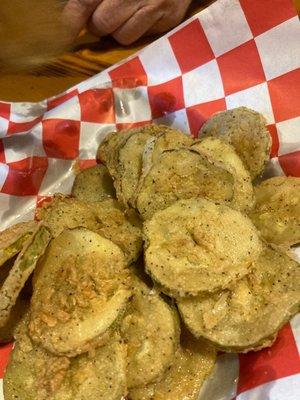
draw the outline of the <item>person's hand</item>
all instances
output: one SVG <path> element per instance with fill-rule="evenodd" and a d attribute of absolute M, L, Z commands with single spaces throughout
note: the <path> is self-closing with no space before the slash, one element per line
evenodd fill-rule
<path fill-rule="evenodd" d="M 184 17 L 188 7 L 192 0 L 69 0 L 64 10 L 64 14 L 68 19 L 74 34 L 78 33 L 82 28 L 86 25 L 93 34 L 100 36 L 112 35 L 118 42 L 124 45 L 131 44 L 145 34 L 162 33 L 172 28 L 180 23 Z"/>

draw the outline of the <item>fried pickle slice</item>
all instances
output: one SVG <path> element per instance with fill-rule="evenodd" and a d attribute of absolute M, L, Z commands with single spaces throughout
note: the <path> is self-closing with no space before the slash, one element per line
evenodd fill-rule
<path fill-rule="evenodd" d="M 169 206 L 178 200 L 200 197 L 208 198 L 214 201 L 230 203 L 233 197 L 234 178 L 231 174 L 218 164 L 210 160 L 205 156 L 197 151 L 191 148 L 187 149 L 168 150 L 163 153 L 149 171 L 145 178 L 137 196 L 136 207 L 144 220 L 150 219 L 157 211 L 162 210 Z"/>
<path fill-rule="evenodd" d="M 70 363 L 69 359 L 65 357 L 57 357 L 49 354 L 43 349 L 33 343 L 28 334 L 27 329 L 27 322 L 28 314 L 22 320 L 17 330 L 15 346 L 10 356 L 10 360 L 5 372 L 3 386 L 5 400 L 12 400 L 16 399 L 29 400 L 37 399 L 42 400 L 51 399 L 50 395 L 61 383 L 69 367 Z"/>
<path fill-rule="evenodd" d="M 202 127 L 199 133 L 199 137 L 214 136 L 221 137 L 234 147 L 237 153 L 249 171 L 252 178 L 253 179 L 261 175 L 270 156 L 271 142 L 271 137 L 266 127 L 266 121 L 263 115 L 246 107 L 239 107 L 237 108 L 217 113 L 210 118 Z"/>
<path fill-rule="evenodd" d="M 29 400 L 120 400 L 126 393 L 126 374 L 125 349 L 117 333 L 112 336 L 105 346 L 95 349 L 93 354 L 86 354 L 70 359 L 66 357 L 60 357 L 49 353 L 44 349 L 32 341 L 27 332 L 27 326 L 24 320 L 23 325 L 19 331 L 14 349 L 4 377 L 4 392 L 5 400 L 13 400 L 18 399 Z"/>
<path fill-rule="evenodd" d="M 154 290 L 149 289 L 138 277 L 133 277 L 133 296 L 121 326 L 121 334 L 127 346 L 127 383 L 129 388 L 144 385 L 158 379 L 165 370 L 170 367 L 174 359 L 175 353 L 179 344 L 180 326 L 178 315 L 176 310 L 164 301 L 158 293 Z"/>
<path fill-rule="evenodd" d="M 87 206 L 86 202 L 73 198 L 67 197 L 59 194 L 54 196 L 53 200 L 37 210 L 37 216 L 38 220 L 42 220 L 44 225 L 50 230 L 53 237 L 57 237 L 64 229 L 72 229 L 80 226 L 89 229 L 93 229 L 96 224 L 96 219 L 91 207 Z"/>
<path fill-rule="evenodd" d="M 80 172 L 75 178 L 72 189 L 72 195 L 78 199 L 84 201 L 92 202 L 96 202 L 104 200 L 108 198 L 115 198 L 116 195 L 112 179 L 109 173 L 107 168 L 103 165 L 98 165 L 86 169 Z"/>
<path fill-rule="evenodd" d="M 40 225 L 32 235 L 21 252 L 20 252 L 11 269 L 0 290 L 0 327 L 3 327 L 7 322 L 10 317 L 12 309 L 16 302 L 21 291 L 29 277 L 34 270 L 39 259 L 45 251 L 51 239 L 51 235 L 47 228 L 41 225 Z"/>
<path fill-rule="evenodd" d="M 231 145 L 216 137 L 208 137 L 196 143 L 191 147 L 198 150 L 213 160 L 220 162 L 227 171 L 231 173 L 234 178 L 234 193 L 232 201 L 230 203 L 231 207 L 242 212 L 247 212 L 254 206 L 254 192 L 249 172 L 245 167 L 239 156 L 236 153 L 234 149 Z"/>
<path fill-rule="evenodd" d="M 158 135 L 154 136 L 147 140 L 146 144 L 145 144 L 142 156 L 142 170 L 136 190 L 131 200 L 131 205 L 136 207 L 136 198 L 143 184 L 145 178 L 152 166 L 158 159 L 161 154 L 166 150 L 176 149 L 185 147 L 189 147 L 193 142 L 193 138 L 191 136 L 187 135 L 180 131 L 168 127 L 164 127 L 163 131 Z"/>
<path fill-rule="evenodd" d="M 129 273 L 127 269 L 123 253 L 117 245 L 95 233 L 84 228 L 76 228 L 72 230 L 66 230 L 53 240 L 35 272 L 33 280 L 33 293 L 31 301 L 29 331 L 33 340 L 49 351 L 55 354 L 73 356 L 87 351 L 96 344 L 101 345 L 106 342 L 109 336 L 109 331 L 122 317 L 131 294 L 129 288 Z"/>
<path fill-rule="evenodd" d="M 107 199 L 100 202 L 84 202 L 81 200 L 69 197 L 57 196 L 50 204 L 39 210 L 38 216 L 51 231 L 54 237 L 58 236 L 64 229 L 69 228 L 84 227 L 97 233 L 112 241 L 116 244 L 121 247 L 126 257 L 127 263 L 131 263 L 137 259 L 142 249 L 142 242 L 141 225 L 138 219 L 133 212 L 125 212 L 124 208 L 114 199 Z"/>
<path fill-rule="evenodd" d="M 117 143 L 121 138 L 117 131 L 113 131 L 108 134 L 100 144 L 97 151 L 97 155 L 96 157 L 98 161 L 106 165 L 108 156 L 112 153 L 112 150 Z"/>
<path fill-rule="evenodd" d="M 189 147 L 193 142 L 193 138 L 190 136 L 178 130 L 166 127 L 163 127 L 163 132 L 159 135 L 152 138 L 147 144 L 145 150 L 146 154 L 146 158 L 149 164 L 153 165 L 152 164 L 156 162 L 161 154 L 166 150 L 170 150 L 185 147 Z"/>
<path fill-rule="evenodd" d="M 118 172 L 118 157 L 119 149 L 126 141 L 138 128 L 132 128 L 130 129 L 122 130 L 118 132 L 111 132 L 101 143 L 98 149 L 97 156 L 97 160 L 102 163 L 108 168 L 109 172 L 113 179 L 116 179 Z"/>
<path fill-rule="evenodd" d="M 143 154 L 144 148 L 148 140 L 157 136 L 170 129 L 168 127 L 161 125 L 148 125 L 132 130 L 131 134 L 119 149 L 118 153 L 119 183 L 119 191 L 117 190 L 118 199 L 124 206 L 133 206 L 134 201 L 139 181 L 142 174 L 143 160 Z"/>
<path fill-rule="evenodd" d="M 36 221 L 28 221 L 24 222 L 18 223 L 5 230 L 0 232 L 0 267 L 8 260 L 12 258 L 22 250 L 27 240 L 29 239 L 36 228 Z"/>
<path fill-rule="evenodd" d="M 300 265 L 285 254 L 266 245 L 260 256 L 252 265 L 251 273 L 225 290 L 193 298 L 183 298 L 178 300 L 179 310 L 188 329 L 197 337 L 204 337 L 224 351 L 235 352 L 245 352 L 259 349 L 271 345 L 279 329 L 299 311 L 300 299 Z"/>
<path fill-rule="evenodd" d="M 126 349 L 119 334 L 116 331 L 110 338 L 106 345 L 95 349 L 95 353 L 89 356 L 84 354 L 71 360 L 70 371 L 64 384 L 52 400 L 122 400 L 127 393 L 126 378 Z M 69 396 L 70 390 L 70 386 L 72 389 L 72 394 Z"/>
<path fill-rule="evenodd" d="M 288 247 L 292 245 L 300 243 L 300 177 L 274 177 L 264 181 L 255 188 L 256 204 L 254 210 L 250 213 L 250 217 L 263 236 L 268 242 Z"/>
<path fill-rule="evenodd" d="M 124 130 L 111 136 L 106 147 L 105 163 L 112 178 L 116 192 L 116 195 L 119 201 L 122 201 L 121 180 L 121 174 L 119 162 L 119 150 L 126 142 L 130 136 L 134 134 L 136 130 L 134 129 L 127 129 L 129 130 Z"/>
<path fill-rule="evenodd" d="M 113 180 L 116 191 L 117 197 L 120 201 L 123 201 L 122 189 L 121 186 L 121 175 L 119 159 L 119 150 L 126 142 L 130 137 L 140 131 L 144 128 L 133 128 L 131 129 L 123 130 L 119 132 L 113 132 L 107 136 L 107 138 L 100 144 L 97 155 L 97 159 L 101 162 L 105 164 Z"/>
<path fill-rule="evenodd" d="M 115 200 L 111 199 L 108 199 L 101 202 L 92 204 L 91 206 L 95 214 L 97 223 L 95 231 L 106 238 L 112 241 L 120 247 L 124 253 L 128 264 L 130 264 L 137 260 L 142 250 L 142 233 L 139 220 L 131 212 L 130 215 L 126 215 L 123 207 Z"/>
<path fill-rule="evenodd" d="M 198 400 L 200 389 L 213 368 L 216 360 L 216 352 L 215 348 L 203 341 L 195 339 L 193 336 L 184 330 L 181 336 L 180 348 L 176 351 L 175 360 L 171 366 L 164 374 L 158 382 L 129 390 L 129 400 Z"/>
<path fill-rule="evenodd" d="M 146 270 L 154 280 L 167 289 L 167 293 L 175 296 L 196 295 L 202 292 L 208 292 L 227 287 L 234 281 L 247 274 L 251 265 L 258 257 L 262 249 L 262 245 L 255 227 L 250 220 L 239 212 L 224 205 L 219 205 L 204 199 L 180 200 L 166 209 L 155 214 L 152 219 L 144 223 L 144 233 L 146 242 L 145 249 L 145 264 Z"/>

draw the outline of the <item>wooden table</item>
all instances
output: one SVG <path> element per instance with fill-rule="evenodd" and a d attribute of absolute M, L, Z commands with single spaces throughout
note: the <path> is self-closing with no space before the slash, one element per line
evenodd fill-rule
<path fill-rule="evenodd" d="M 100 40 L 88 34 L 86 34 L 78 39 L 74 51 L 63 55 L 55 64 L 44 67 L 35 72 L 30 72 L 19 74 L 8 74 L 0 76 L 0 96 L 1 100 L 12 101 L 38 101 L 57 94 L 99 72 L 134 53 L 138 50 L 155 40 L 155 37 L 149 37 L 141 40 L 129 47 L 122 47 L 110 38 L 104 38 Z M 187 17 L 200 10 L 208 6 L 214 0 L 203 0 L 201 1 L 195 1 L 190 9 Z M 300 0 L 294 0 L 299 13 L 300 11 Z"/>

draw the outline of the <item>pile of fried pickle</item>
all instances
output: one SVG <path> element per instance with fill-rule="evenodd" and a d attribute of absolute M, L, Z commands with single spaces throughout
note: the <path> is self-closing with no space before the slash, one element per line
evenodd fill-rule
<path fill-rule="evenodd" d="M 271 140 L 263 115 L 244 107 L 215 114 L 202 126 L 198 140 L 167 126 L 151 125 L 110 133 L 100 145 L 97 155 L 100 164 L 77 173 L 70 197 L 58 194 L 37 211 L 36 220 L 19 223 L 0 233 L 0 339 L 2 343 L 16 339 L 4 379 L 4 400 L 118 400 L 125 398 L 132 400 L 197 400 L 203 383 L 213 369 L 218 351 L 229 352 L 248 352 L 272 345 L 280 328 L 300 310 L 300 266 L 293 256 L 293 247 L 300 242 L 300 178 L 282 176 L 265 179 L 271 144 Z"/>

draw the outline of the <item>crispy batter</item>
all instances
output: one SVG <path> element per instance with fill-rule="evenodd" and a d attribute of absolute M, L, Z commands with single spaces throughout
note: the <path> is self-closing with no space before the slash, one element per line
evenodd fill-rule
<path fill-rule="evenodd" d="M 263 182 L 255 188 L 256 204 L 255 209 L 249 214 L 252 220 L 263 236 L 267 241 L 275 244 L 289 247 L 300 242 L 300 177 L 274 177 Z"/>
<path fill-rule="evenodd" d="M 119 192 L 117 191 L 119 201 L 126 206 L 134 204 L 135 196 L 139 181 L 142 173 L 143 162 L 143 154 L 144 148 L 148 140 L 160 135 L 171 128 L 160 125 L 149 125 L 133 130 L 131 134 L 119 149 L 118 154 L 118 158 L 119 178 L 120 182 L 119 187 Z"/>
<path fill-rule="evenodd" d="M 39 264 L 34 276 L 33 285 L 33 293 L 31 301 L 31 314 L 29 328 L 29 333 L 34 340 L 49 351 L 59 355 L 68 355 L 72 356 L 87 351 L 95 345 L 102 345 L 108 338 L 108 331 L 122 315 L 130 295 L 128 273 L 122 251 L 112 242 L 91 231 L 84 228 L 78 228 L 71 230 L 66 230 L 52 241 L 44 257 Z"/>
<path fill-rule="evenodd" d="M 54 199 L 41 208 L 37 210 L 37 218 L 43 221 L 43 224 L 49 228 L 54 237 L 58 236 L 64 229 L 72 229 L 80 226 L 89 229 L 94 229 L 96 222 L 96 218 L 91 208 L 87 207 L 87 203 L 75 198 L 66 197 L 58 194 L 54 196 Z"/>
<path fill-rule="evenodd" d="M 64 229 L 69 228 L 84 227 L 98 233 L 102 236 L 112 241 L 116 244 L 121 247 L 126 257 L 127 263 L 130 264 L 138 258 L 142 248 L 142 238 L 140 222 L 133 211 L 126 212 L 116 200 L 112 199 L 107 199 L 100 202 L 84 202 L 78 199 L 67 197 L 58 196 L 47 206 L 39 211 L 39 218 L 43 220 L 43 223 L 51 229 L 53 236 L 58 236 Z"/>
<path fill-rule="evenodd" d="M 121 147 L 125 144 L 129 137 L 137 132 L 141 128 L 132 128 L 134 129 L 123 130 L 119 132 L 114 132 L 108 135 L 106 139 L 100 144 L 97 155 L 98 160 L 102 162 L 106 165 L 111 176 L 113 180 L 116 191 L 117 197 L 121 202 L 122 198 L 121 183 L 121 178 L 119 164 L 119 151 Z"/>
<path fill-rule="evenodd" d="M 262 174 L 265 165 L 269 159 L 271 144 L 271 137 L 266 127 L 266 120 L 261 114 L 245 107 L 239 107 L 234 109 L 217 113 L 206 122 L 202 127 L 199 133 L 199 137 L 206 136 L 220 136 L 234 147 L 237 153 L 240 157 L 249 171 L 252 178 L 253 179 Z"/>
<path fill-rule="evenodd" d="M 94 230 L 101 235 L 112 241 L 122 249 L 125 255 L 127 263 L 130 264 L 136 260 L 141 253 L 143 241 L 142 240 L 142 232 L 140 228 L 140 223 L 131 211 L 129 215 L 125 215 L 125 211 L 116 200 L 109 199 L 98 203 L 93 203 L 91 207 L 96 216 L 97 224 Z"/>
<path fill-rule="evenodd" d="M 36 221 L 28 221 L 19 223 L 18 223 L 5 230 L 0 232 L 0 267 L 8 260 L 12 258 L 21 251 L 25 244 L 28 239 L 29 239 L 36 228 Z"/>
<path fill-rule="evenodd" d="M 67 380 L 64 383 L 61 388 L 52 400 L 120 400 L 127 394 L 126 379 L 126 350 L 120 337 L 116 332 L 110 338 L 108 343 L 104 346 L 96 348 L 94 354 L 88 355 L 82 355 L 71 360 L 70 371 L 67 376 Z M 72 391 L 70 396 L 70 387 Z"/>
<path fill-rule="evenodd" d="M 213 294 L 207 294 L 194 298 L 185 298 L 178 300 L 179 309 L 185 323 L 194 335 L 198 337 L 204 337 L 225 351 L 246 351 L 258 349 L 271 345 L 278 331 L 293 315 L 299 311 L 300 299 L 300 265 L 283 253 L 266 246 L 258 260 L 253 263 L 251 273 L 227 289 Z"/>
<path fill-rule="evenodd" d="M 104 200 L 108 198 L 115 198 L 115 191 L 112 179 L 108 172 L 107 168 L 103 165 L 96 165 L 96 166 L 86 169 L 82 171 L 77 175 L 73 184 L 72 191 L 72 195 L 78 199 L 83 201 L 94 202 L 100 201 Z"/>
<path fill-rule="evenodd" d="M 17 341 L 4 377 L 4 390 L 5 400 L 13 400 L 17 399 L 28 400 L 119 400 L 126 394 L 125 359 L 124 347 L 118 335 L 114 334 L 106 345 L 95 350 L 93 355 L 85 354 L 72 359 L 52 355 L 46 352 L 43 348 L 32 342 L 27 333 L 25 320 L 17 338 Z"/>
<path fill-rule="evenodd" d="M 105 164 L 107 163 L 107 157 L 111 152 L 112 148 L 115 144 L 116 141 L 117 143 L 120 139 L 120 135 L 118 135 L 118 132 L 110 132 L 104 139 L 100 144 L 97 151 L 97 160 Z"/>
<path fill-rule="evenodd" d="M 237 154 L 232 146 L 219 138 L 213 137 L 207 137 L 195 143 L 192 147 L 211 159 L 221 163 L 221 164 L 227 171 L 231 173 L 234 178 L 234 194 L 229 206 L 242 212 L 247 212 L 254 206 L 254 193 L 250 174 Z"/>
<path fill-rule="evenodd" d="M 0 327 L 5 325 L 10 317 L 11 311 L 16 302 L 21 291 L 29 277 L 34 270 L 39 259 L 45 251 L 51 239 L 51 236 L 48 230 L 43 226 L 38 226 L 38 227 L 31 237 L 29 241 L 27 241 L 26 245 L 19 254 L 2 286 L 0 290 Z"/>
<path fill-rule="evenodd" d="M 134 276 L 133 283 L 133 297 L 130 304 L 121 326 L 121 332 L 127 346 L 127 382 L 129 388 L 144 385 L 158 379 L 165 370 L 172 364 L 176 350 L 178 346 L 180 329 L 177 311 L 166 303 L 155 290 L 151 290 L 138 278 Z"/>
<path fill-rule="evenodd" d="M 164 128 L 160 134 L 152 137 L 148 139 L 144 147 L 142 155 L 142 170 L 140 175 L 139 180 L 135 193 L 131 199 L 132 206 L 136 206 L 136 199 L 139 192 L 143 184 L 144 180 L 152 166 L 156 162 L 160 156 L 165 150 L 176 149 L 190 146 L 193 142 L 192 137 L 185 134 L 177 130 L 166 127 L 162 127 Z"/>
<path fill-rule="evenodd" d="M 147 147 L 146 152 L 147 152 L 148 162 L 152 164 L 156 162 L 163 151 L 185 147 L 192 145 L 193 141 L 192 137 L 172 128 L 164 127 L 163 132 L 158 136 L 154 136 L 152 143 L 147 143 Z"/>
<path fill-rule="evenodd" d="M 161 378 L 159 382 L 139 388 L 129 390 L 129 399 L 134 400 L 197 400 L 201 386 L 213 368 L 216 358 L 216 352 L 214 348 L 206 343 L 196 339 L 190 334 L 184 332 L 181 338 L 181 345 L 176 354 L 174 362 Z"/>
<path fill-rule="evenodd" d="M 234 180 L 232 175 L 217 163 L 213 162 L 206 157 L 195 150 L 191 149 L 178 149 L 163 152 L 159 158 L 149 171 L 145 178 L 137 196 L 137 208 L 143 219 L 146 220 L 152 217 L 156 212 L 169 206 L 178 200 L 200 197 L 208 198 L 220 202 L 225 202 L 229 203 L 233 197 L 233 190 Z"/>
<path fill-rule="evenodd" d="M 146 238 L 145 259 L 146 270 L 152 277 L 157 282 L 168 289 L 175 296 L 182 296 L 187 293 L 196 295 L 204 291 L 213 291 L 219 288 L 225 288 L 232 282 L 248 273 L 249 268 L 261 252 L 262 246 L 256 230 L 250 220 L 239 212 L 224 205 L 219 205 L 204 199 L 191 199 L 178 201 L 167 209 L 156 213 L 152 219 L 144 224 L 144 233 Z"/>

